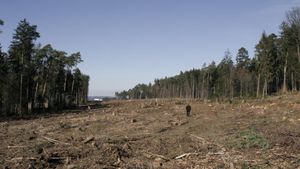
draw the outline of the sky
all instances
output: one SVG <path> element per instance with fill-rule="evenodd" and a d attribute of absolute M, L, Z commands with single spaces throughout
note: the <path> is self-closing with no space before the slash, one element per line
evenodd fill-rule
<path fill-rule="evenodd" d="M 244 47 L 248 50 L 250 57 L 254 56 L 255 47 L 261 36 L 262 32 L 279 34 L 279 26 L 285 18 L 285 12 L 294 7 L 300 6 L 300 0 L 166 0 L 1 0 L 0 5 L 0 19 L 4 20 L 4 25 L 0 27 L 1 32 L 0 37 L 0 42 L 4 51 L 8 49 L 14 32 L 20 20 L 25 18 L 33 25 L 37 25 L 37 30 L 41 36 L 36 42 L 43 45 L 50 44 L 56 49 L 65 51 L 70 54 L 80 52 L 84 61 L 78 65 L 82 72 L 90 76 L 89 96 L 113 96 L 116 91 L 128 90 L 139 83 L 148 83 L 153 82 L 155 78 L 162 78 L 177 75 L 180 71 L 201 68 L 204 63 L 208 64 L 214 61 L 219 62 L 224 56 L 226 50 L 230 51 L 234 60 L 239 48 Z"/>

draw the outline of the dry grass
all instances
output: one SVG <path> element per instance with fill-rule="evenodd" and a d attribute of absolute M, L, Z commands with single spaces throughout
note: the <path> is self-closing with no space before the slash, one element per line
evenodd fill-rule
<path fill-rule="evenodd" d="M 109 102 L 109 107 L 87 111 L 77 114 L 69 114 L 29 120 L 9 121 L 0 123 L 0 166 L 8 168 L 246 168 L 298 168 L 300 164 L 300 94 L 288 95 L 271 97 L 264 100 L 248 100 L 244 102 L 236 100 L 233 104 L 212 102 L 205 103 L 197 101 L 173 99 L 160 100 L 158 105 L 154 104 L 153 100 L 133 101 L 117 101 Z M 186 117 L 184 111 L 187 103 L 192 105 L 192 117 Z"/>

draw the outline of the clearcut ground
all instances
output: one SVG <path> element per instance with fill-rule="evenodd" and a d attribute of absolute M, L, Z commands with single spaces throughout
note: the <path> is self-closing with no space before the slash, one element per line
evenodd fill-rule
<path fill-rule="evenodd" d="M 111 101 L 106 103 L 106 108 L 88 110 L 75 113 L 66 113 L 34 118 L 29 120 L 13 120 L 0 122 L 0 167 L 6 168 L 81 168 L 201 168 L 299 168 L 300 164 L 300 94 L 291 94 L 287 95 L 269 97 L 263 100 L 234 100 L 231 104 L 227 102 L 217 102 L 213 100 L 205 102 L 198 100 L 160 99 L 157 104 L 152 100 Z M 185 117 L 185 107 L 189 103 L 192 107 L 192 117 Z"/>

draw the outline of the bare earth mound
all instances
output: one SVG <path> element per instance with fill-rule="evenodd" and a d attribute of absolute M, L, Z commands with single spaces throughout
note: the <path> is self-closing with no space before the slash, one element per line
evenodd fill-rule
<path fill-rule="evenodd" d="M 219 168 L 299 168 L 300 164 L 300 95 L 293 95 L 273 97 L 263 100 L 239 101 L 235 101 L 231 104 L 227 103 L 218 103 L 214 101 L 206 103 L 198 101 L 174 100 L 159 100 L 159 104 L 154 104 L 154 100 L 109 102 L 109 107 L 87 111 L 76 114 L 66 114 L 29 120 L 8 121 L 0 123 L 0 167 L 5 168 L 64 168 L 68 169 L 83 168 Z M 192 107 L 191 117 L 186 117 L 185 106 L 189 103 Z"/>

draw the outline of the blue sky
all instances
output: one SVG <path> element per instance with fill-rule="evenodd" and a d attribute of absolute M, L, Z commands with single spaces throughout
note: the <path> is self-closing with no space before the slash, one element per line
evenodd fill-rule
<path fill-rule="evenodd" d="M 41 36 L 37 41 L 43 45 L 50 43 L 54 48 L 70 53 L 81 52 L 84 62 L 78 66 L 84 73 L 90 75 L 90 88 L 89 95 L 114 95 L 115 91 L 127 90 L 137 84 L 153 82 L 154 78 L 161 78 L 178 74 L 181 70 L 185 71 L 194 68 L 201 68 L 203 64 L 213 61 L 219 62 L 228 48 L 234 58 L 239 48 L 244 47 L 249 50 L 250 57 L 254 55 L 254 47 L 264 30 L 268 33 L 278 33 L 280 23 L 284 20 L 285 12 L 293 7 L 300 5 L 300 0 L 165 0 L 32 0 L 2 0 L 0 7 L 0 18 L 5 21 L 5 25 L 1 27 L 0 42 L 6 52 L 12 38 L 12 35 L 20 20 L 25 18 L 32 24 L 37 25 Z"/>

